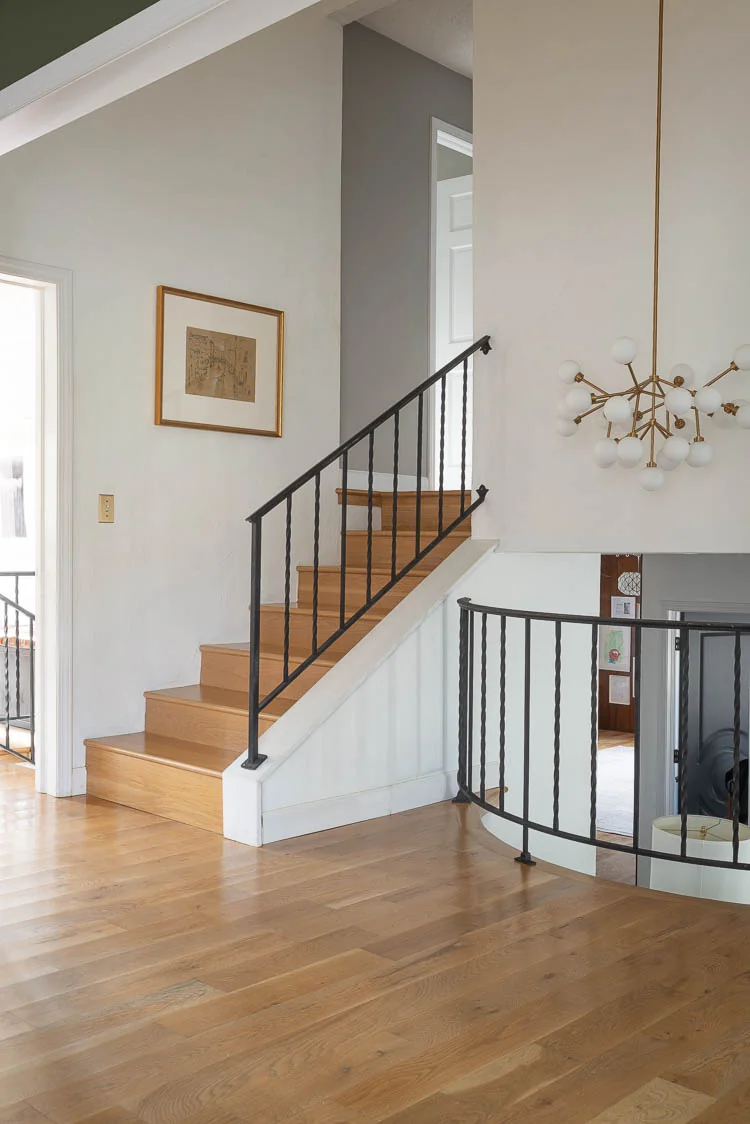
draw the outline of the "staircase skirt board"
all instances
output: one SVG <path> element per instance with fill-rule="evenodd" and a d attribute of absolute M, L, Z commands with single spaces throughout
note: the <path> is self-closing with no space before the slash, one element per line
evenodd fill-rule
<path fill-rule="evenodd" d="M 202 645 L 200 683 L 192 686 L 145 692 L 145 732 L 86 740 L 88 794 L 218 833 L 223 833 L 222 773 L 246 751 L 248 739 L 249 644 Z M 260 715 L 260 733 L 264 733 L 432 571 L 471 535 L 469 518 L 425 556 L 297 678 Z M 399 492 L 394 536 L 392 492 L 373 492 L 373 506 L 381 508 L 383 529 L 372 532 L 371 590 L 374 595 L 391 582 L 394 537 L 397 569 L 413 561 L 416 542 L 416 492 Z M 260 660 L 260 698 L 272 692 L 284 679 L 285 613 L 283 605 L 261 605 Z M 288 659 L 290 672 L 310 657 L 312 646 L 314 569 L 310 564 L 297 566 L 297 602 L 290 610 Z M 340 629 L 341 568 L 327 565 L 318 567 L 317 641 L 319 646 Z M 347 531 L 346 612 L 351 616 L 363 606 L 367 592 L 368 532 Z M 433 543 L 438 527 L 439 498 L 436 492 L 422 492 L 420 550 Z M 445 492 L 443 499 L 443 526 L 449 525 L 460 516 L 461 493 Z M 347 504 L 367 505 L 367 491 L 348 490 Z M 430 790 L 432 799 L 440 798 L 442 780 Z"/>

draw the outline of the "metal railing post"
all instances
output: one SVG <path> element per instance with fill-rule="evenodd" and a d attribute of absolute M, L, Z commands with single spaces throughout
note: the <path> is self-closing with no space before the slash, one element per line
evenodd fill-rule
<path fill-rule="evenodd" d="M 460 601 L 459 646 L 458 714 L 458 750 L 457 793 L 453 800 L 454 804 L 467 804 L 471 802 L 465 790 L 467 786 L 467 695 L 468 635 L 469 615 L 468 602 Z"/>
<path fill-rule="evenodd" d="M 250 619 L 249 678 L 248 732 L 248 755 L 241 767 L 254 771 L 266 760 L 268 755 L 259 754 L 259 709 L 260 687 L 260 636 L 261 614 L 261 571 L 262 525 L 260 516 L 251 520 L 252 531 L 251 554 L 251 596 Z"/>

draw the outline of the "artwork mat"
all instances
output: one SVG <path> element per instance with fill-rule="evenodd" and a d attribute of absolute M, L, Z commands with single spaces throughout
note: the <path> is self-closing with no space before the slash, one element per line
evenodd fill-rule
<path fill-rule="evenodd" d="M 632 700 L 631 691 L 631 684 L 630 675 L 612 674 L 608 678 L 608 689 L 609 703 L 612 705 L 620 705 L 629 706 Z"/>
<path fill-rule="evenodd" d="M 160 285 L 157 290 L 156 390 L 156 424 L 161 425 L 280 437 L 282 429 L 284 315 L 282 311 Z M 188 326 L 256 339 L 256 399 L 255 403 L 187 394 L 185 384 L 187 330 Z"/>
<path fill-rule="evenodd" d="M 633 596 L 616 595 L 611 597 L 611 610 L 610 614 L 613 618 L 633 620 L 637 618 L 637 599 Z"/>
<path fill-rule="evenodd" d="M 611 625 L 599 625 L 599 670 L 610 671 L 619 671 L 629 673 L 631 656 L 631 629 L 625 625 L 621 628 Z M 616 631 L 622 632 L 623 640 L 619 659 L 614 663 L 609 661 L 608 653 L 613 645 L 607 639 Z"/>

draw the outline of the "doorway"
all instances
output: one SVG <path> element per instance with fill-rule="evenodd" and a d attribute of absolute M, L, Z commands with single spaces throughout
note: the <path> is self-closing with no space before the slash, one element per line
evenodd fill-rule
<path fill-rule="evenodd" d="M 0 284 L 0 753 L 33 766 L 36 752 L 35 693 L 36 634 L 36 546 L 38 521 L 36 477 L 37 417 L 36 403 L 40 354 L 41 293 L 36 287 L 3 280 Z"/>
<path fill-rule="evenodd" d="M 473 141 L 470 133 L 433 118 L 432 124 L 431 293 L 430 374 L 447 365 L 473 342 Z M 460 489 L 462 475 L 463 421 L 463 379 L 461 371 L 454 371 L 447 377 L 444 408 L 444 438 L 441 442 L 443 404 L 439 385 L 434 390 L 430 398 L 429 457 L 431 488 Z M 472 389 L 473 366 L 470 360 L 467 405 L 465 488 L 471 489 Z M 443 452 L 441 474 L 441 443 Z"/>
<path fill-rule="evenodd" d="M 72 273 L 59 268 L 0 256 L 0 299 L 6 307 L 4 339 L 14 339 L 13 348 L 0 346 L 0 407 L 14 411 L 20 432 L 0 429 L 0 570 L 11 575 L 0 579 L 0 678 L 2 682 L 0 738 L 7 747 L 8 733 L 25 741 L 21 756 L 30 757 L 31 725 L 34 733 L 33 755 L 37 790 L 60 797 L 85 792 L 85 767 L 74 768 L 72 726 L 72 458 L 73 436 L 72 350 Z M 21 320 L 11 331 L 10 318 L 17 314 Z"/>

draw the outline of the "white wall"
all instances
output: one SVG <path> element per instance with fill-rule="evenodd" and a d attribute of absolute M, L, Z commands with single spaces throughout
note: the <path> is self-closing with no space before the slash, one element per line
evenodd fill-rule
<path fill-rule="evenodd" d="M 341 27 L 305 12 L 0 159 L 0 251 L 8 256 L 72 268 L 74 276 L 75 420 L 74 510 L 74 730 L 77 764 L 83 764 L 83 737 L 143 728 L 143 690 L 196 680 L 199 643 L 245 639 L 248 631 L 249 535 L 244 516 L 337 443 L 339 430 L 339 330 Z M 155 287 L 160 283 L 282 308 L 287 315 L 283 440 L 160 427 L 153 425 Z M 115 526 L 97 524 L 97 492 L 115 493 Z"/>
<path fill-rule="evenodd" d="M 617 388 L 623 371 L 608 358 L 612 340 L 625 333 L 639 340 L 639 370 L 648 374 L 651 336 L 657 0 L 565 0 L 475 0 L 475 292 L 477 333 L 491 332 L 496 350 L 475 371 L 475 482 L 487 484 L 491 494 L 474 521 L 476 535 L 497 537 L 512 550 L 742 551 L 750 549 L 750 494 L 733 486 L 750 466 L 750 441 L 743 431 L 717 434 L 715 464 L 704 473 L 684 468 L 670 475 L 661 493 L 644 494 L 631 472 L 593 468 L 591 452 L 600 430 L 591 421 L 572 439 L 560 439 L 554 431 L 558 362 L 575 357 L 603 387 Z M 750 214 L 745 201 L 750 159 L 746 141 L 750 118 L 750 77 L 745 58 L 750 28 L 750 6 L 742 0 L 667 0 L 665 40 L 660 368 L 667 373 L 676 362 L 691 362 L 702 378 L 726 367 L 736 346 L 750 339 Z M 732 495 L 732 505 L 714 502 L 721 493 Z M 750 398 L 750 379 L 744 375 L 744 397 Z"/>

